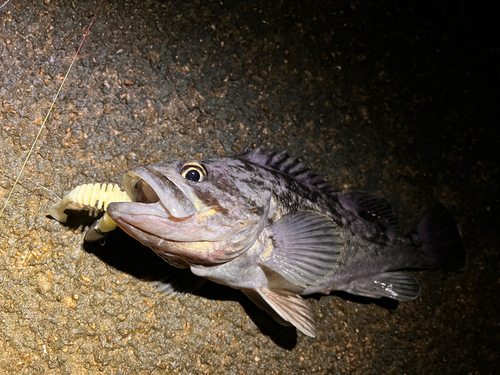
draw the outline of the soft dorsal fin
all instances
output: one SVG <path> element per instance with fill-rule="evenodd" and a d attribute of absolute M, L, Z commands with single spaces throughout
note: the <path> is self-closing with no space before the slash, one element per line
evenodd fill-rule
<path fill-rule="evenodd" d="M 308 305 L 299 295 L 283 290 L 272 290 L 260 287 L 254 290 L 246 289 L 242 290 L 258 307 L 266 311 L 280 324 L 287 325 L 286 323 L 290 323 L 307 336 L 315 338 L 316 334 L 316 326 Z"/>
<path fill-rule="evenodd" d="M 310 211 L 300 211 L 287 214 L 266 229 L 272 233 L 273 249 L 268 253 L 264 253 L 261 257 L 260 263 L 272 269 L 294 284 L 305 287 L 318 284 L 337 267 L 337 260 L 344 247 L 344 242 L 337 227 L 331 218 L 322 214 Z"/>
<path fill-rule="evenodd" d="M 397 218 L 394 213 L 392 208 L 388 201 L 382 198 L 362 193 L 344 194 L 340 200 L 343 207 L 355 214 L 357 216 L 369 222 L 377 222 L 394 233 L 399 233 L 399 226 Z"/>
<path fill-rule="evenodd" d="M 285 151 L 265 151 L 258 147 L 252 150 L 247 148 L 245 148 L 235 155 L 235 158 L 255 164 L 259 165 L 265 168 L 275 170 L 288 175 L 301 182 L 311 185 L 324 192 L 329 194 L 338 193 L 338 190 L 320 176 L 314 172 L 303 162 L 299 159 L 288 155 Z"/>

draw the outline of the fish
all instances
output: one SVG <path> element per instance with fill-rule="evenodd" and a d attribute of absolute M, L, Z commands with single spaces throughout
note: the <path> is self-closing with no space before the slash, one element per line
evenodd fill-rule
<path fill-rule="evenodd" d="M 319 293 L 327 295 L 334 291 L 342 291 L 359 296 L 409 301 L 419 297 L 421 288 L 414 276 L 400 271 L 406 269 L 436 269 L 462 272 L 466 267 L 466 251 L 453 216 L 443 204 L 437 202 L 424 215 L 418 224 L 406 235 L 401 234 L 396 217 L 389 203 L 384 199 L 364 193 L 342 193 L 309 168 L 305 163 L 283 151 L 268 151 L 257 148 L 243 150 L 232 157 L 155 163 L 137 167 L 124 174 L 123 185 L 132 202 L 113 202 L 108 205 L 107 214 L 124 231 L 151 249 L 164 260 L 178 269 L 163 280 L 164 293 L 191 292 L 208 280 L 240 290 L 260 308 L 282 325 L 294 326 L 306 336 L 316 337 L 317 329 L 309 304 L 302 296 Z"/>

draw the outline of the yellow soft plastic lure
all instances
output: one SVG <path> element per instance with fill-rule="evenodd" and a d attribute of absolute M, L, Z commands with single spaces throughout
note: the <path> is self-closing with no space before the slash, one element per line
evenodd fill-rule
<path fill-rule="evenodd" d="M 61 222 L 66 222 L 67 216 L 64 211 L 70 203 L 74 203 L 97 207 L 106 211 L 108 204 L 114 202 L 131 202 L 130 197 L 115 184 L 102 184 L 97 183 L 93 184 L 85 184 L 78 186 L 69 193 L 59 202 L 49 208 L 49 212 L 52 217 Z M 116 228 L 117 224 L 106 213 L 92 225 L 86 235 L 85 240 L 91 242 L 102 239 L 108 233 Z"/>

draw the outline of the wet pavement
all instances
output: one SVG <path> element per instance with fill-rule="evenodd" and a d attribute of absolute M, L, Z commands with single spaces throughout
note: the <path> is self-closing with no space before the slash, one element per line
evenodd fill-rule
<path fill-rule="evenodd" d="M 493 9 L 463 2 L 407 6 L 390 2 L 289 1 L 105 1 L 0 223 L 0 373 L 33 374 L 213 374 L 498 374 L 499 321 L 498 190 L 497 124 L 499 48 Z M 149 250 L 117 230 L 108 237 L 104 246 L 84 244 L 82 219 L 63 225 L 46 216 L 48 207 L 78 184 L 93 182 L 121 182 L 122 173 L 131 167 L 156 161 L 231 155 L 247 145 L 286 150 L 302 158 L 343 191 L 365 191 L 388 199 L 407 231 L 434 201 L 442 201 L 456 217 L 468 252 L 468 268 L 464 273 L 412 272 L 422 284 L 422 296 L 411 302 L 378 301 L 341 294 L 308 298 L 319 329 L 315 340 L 277 324 L 240 292 L 210 283 L 192 295 L 171 298 L 155 291 L 154 282 L 170 269 Z M 0 11 L 0 199 L 2 206 L 95 10 L 97 2 L 44 1 L 24 2 L 13 0 Z"/>

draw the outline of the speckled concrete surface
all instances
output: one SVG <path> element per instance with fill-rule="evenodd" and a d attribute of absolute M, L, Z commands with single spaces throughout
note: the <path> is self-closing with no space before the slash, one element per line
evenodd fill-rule
<path fill-rule="evenodd" d="M 498 374 L 499 320 L 498 158 L 494 157 L 499 145 L 493 131 L 499 120 L 492 115 L 498 105 L 498 49 L 492 9 L 466 2 L 408 6 L 391 2 L 289 1 L 105 1 L 90 34 L 0 224 L 0 374 L 216 374 Z M 83 244 L 83 227 L 62 225 L 46 216 L 47 208 L 72 187 L 86 182 L 120 182 L 123 171 L 140 164 L 157 161 L 232 154 L 249 143 L 283 149 L 300 156 L 344 191 L 366 191 L 387 198 L 408 230 L 432 202 L 439 199 L 450 208 L 459 223 L 469 255 L 469 268 L 465 273 L 415 272 L 424 289 L 418 300 L 399 304 L 340 295 L 309 299 L 318 325 L 319 336 L 314 340 L 279 325 L 254 306 L 240 292 L 209 283 L 194 295 L 170 298 L 155 292 L 153 282 L 169 269 L 159 258 L 118 231 L 109 236 L 105 246 Z M 0 203 L 4 201 L 98 3 L 50 0 L 27 2 L 14 0 L 0 11 Z"/>

